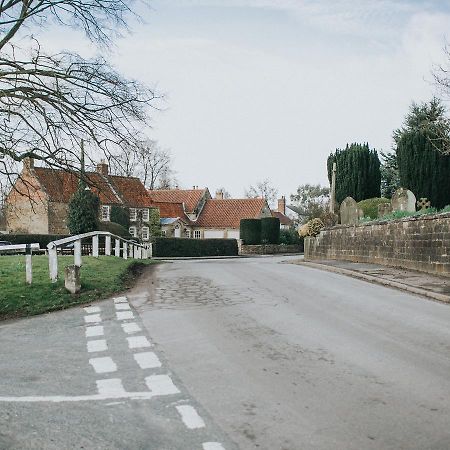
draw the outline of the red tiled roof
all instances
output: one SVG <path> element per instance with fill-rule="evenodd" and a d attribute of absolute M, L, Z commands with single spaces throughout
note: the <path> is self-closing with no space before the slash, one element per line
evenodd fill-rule
<path fill-rule="evenodd" d="M 272 211 L 272 216 L 275 217 L 279 218 L 281 226 L 282 225 L 286 225 L 290 226 L 293 222 L 289 217 L 282 213 L 277 211 Z"/>
<path fill-rule="evenodd" d="M 152 202 L 151 206 L 159 209 L 161 218 L 180 218 L 187 223 L 191 223 L 189 219 L 186 215 L 184 211 L 183 204 L 181 203 L 157 202 Z"/>
<path fill-rule="evenodd" d="M 259 198 L 251 198 L 247 199 L 211 199 L 207 200 L 197 221 L 193 223 L 196 227 L 217 228 L 239 228 L 241 219 L 250 218 L 257 218 L 261 217 L 262 211 L 267 205 L 266 200 Z"/>
<path fill-rule="evenodd" d="M 181 189 L 159 190 L 149 190 L 148 192 L 153 202 L 158 203 L 185 203 L 185 208 L 187 213 L 192 213 L 196 208 L 205 193 L 210 193 L 206 188 L 204 189 L 195 189 L 187 190 Z"/>
<path fill-rule="evenodd" d="M 109 175 L 108 177 L 112 183 L 116 190 L 122 198 L 125 204 L 134 207 L 150 207 L 151 201 L 147 191 L 145 187 L 139 178 L 131 177 L 113 176 Z"/>

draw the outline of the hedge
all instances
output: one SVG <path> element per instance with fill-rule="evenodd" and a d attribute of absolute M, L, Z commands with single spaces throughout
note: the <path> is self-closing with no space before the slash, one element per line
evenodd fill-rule
<path fill-rule="evenodd" d="M 240 219 L 240 239 L 244 241 L 242 242 L 247 245 L 257 245 L 261 244 L 261 219 Z"/>
<path fill-rule="evenodd" d="M 363 216 L 365 217 L 369 217 L 372 219 L 376 219 L 378 216 L 378 205 L 381 204 L 386 203 L 390 203 L 390 200 L 386 198 L 380 197 L 382 198 L 374 198 L 363 200 L 359 202 L 358 201 L 358 206 L 363 212 Z"/>
<path fill-rule="evenodd" d="M 0 240 L 10 241 L 13 244 L 26 244 L 39 243 L 41 248 L 47 248 L 47 244 L 51 242 L 56 240 L 61 239 L 68 237 L 68 235 L 55 235 L 33 234 L 6 234 L 4 235 L 0 235 Z"/>
<path fill-rule="evenodd" d="M 121 237 L 127 239 L 131 239 L 131 235 L 130 235 L 128 230 L 118 223 L 112 222 L 101 222 L 99 225 L 99 231 L 103 231 L 110 232 L 110 233 Z"/>
<path fill-rule="evenodd" d="M 238 256 L 238 248 L 236 239 L 199 239 L 177 238 L 155 238 L 153 245 L 153 257 L 192 257 L 215 256 Z"/>
<path fill-rule="evenodd" d="M 280 238 L 280 222 L 279 218 L 273 217 L 265 217 L 260 219 L 261 221 L 261 243 L 266 244 L 279 244 Z"/>

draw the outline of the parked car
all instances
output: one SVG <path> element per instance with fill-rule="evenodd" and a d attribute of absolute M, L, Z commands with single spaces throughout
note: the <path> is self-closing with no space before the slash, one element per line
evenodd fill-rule
<path fill-rule="evenodd" d="M 8 241 L 0 241 L 0 246 L 7 246 L 12 245 L 12 243 Z"/>

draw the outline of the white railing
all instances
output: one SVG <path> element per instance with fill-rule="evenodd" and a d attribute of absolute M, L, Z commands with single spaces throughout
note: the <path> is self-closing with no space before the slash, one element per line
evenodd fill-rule
<path fill-rule="evenodd" d="M 8 251 L 13 251 L 14 253 L 21 252 L 25 252 L 25 257 L 26 279 L 26 283 L 32 284 L 32 250 L 40 250 L 40 247 L 39 243 L 34 243 L 32 244 L 20 244 L 0 246 L 0 253 Z"/>
<path fill-rule="evenodd" d="M 107 232 L 99 231 L 94 231 L 50 242 L 47 246 L 49 261 L 49 272 L 51 281 L 56 282 L 58 278 L 58 249 L 71 243 L 74 243 L 74 265 L 81 267 L 82 263 L 82 240 L 88 238 L 92 238 L 92 257 L 99 257 L 99 236 L 105 236 L 105 255 L 108 256 L 122 257 L 124 259 L 130 258 L 143 259 L 147 259 L 152 257 L 152 244 L 140 244 L 135 242 Z M 115 239 L 114 254 L 112 254 L 112 239 Z"/>

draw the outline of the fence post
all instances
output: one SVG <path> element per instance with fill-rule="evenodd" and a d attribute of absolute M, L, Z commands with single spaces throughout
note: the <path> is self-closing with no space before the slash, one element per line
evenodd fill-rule
<path fill-rule="evenodd" d="M 31 244 L 26 244 L 26 254 L 25 258 L 26 262 L 26 283 L 31 285 L 32 283 L 32 253 Z"/>
<path fill-rule="evenodd" d="M 82 266 L 82 258 L 81 243 L 81 239 L 80 239 L 74 242 L 74 265 L 80 267 Z"/>
<path fill-rule="evenodd" d="M 129 250 L 129 255 L 127 255 L 131 258 L 133 258 L 133 244 L 132 244 L 128 246 Z"/>
<path fill-rule="evenodd" d="M 150 243 L 149 246 L 148 250 L 148 254 L 147 256 L 148 258 L 152 258 L 153 256 L 153 243 Z"/>
<path fill-rule="evenodd" d="M 115 250 L 115 255 L 116 257 L 120 257 L 120 241 L 119 239 L 115 239 L 115 247 L 114 252 Z"/>
<path fill-rule="evenodd" d="M 105 238 L 105 255 L 110 256 L 111 254 L 111 236 L 109 235 L 108 234 Z"/>
<path fill-rule="evenodd" d="M 125 241 L 123 244 L 123 259 L 127 259 L 128 257 L 128 253 L 127 244 Z"/>
<path fill-rule="evenodd" d="M 98 235 L 94 235 L 92 238 L 92 256 L 95 257 L 99 257 L 99 237 Z"/>
<path fill-rule="evenodd" d="M 53 283 L 57 282 L 58 276 L 58 268 L 57 251 L 56 247 L 54 247 L 48 249 L 49 264 L 49 270 L 50 278 Z"/>

